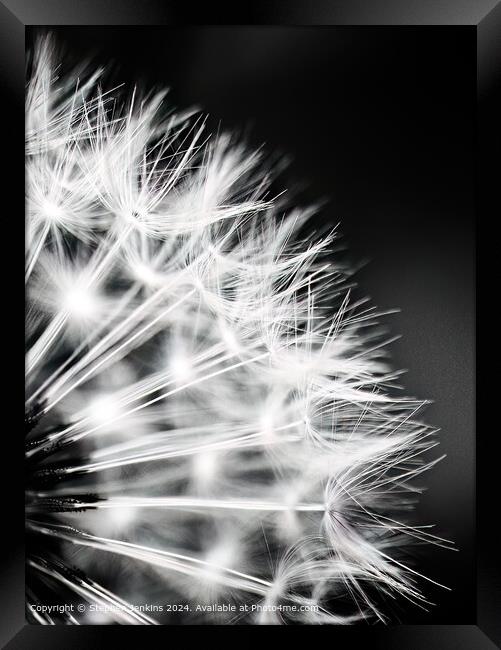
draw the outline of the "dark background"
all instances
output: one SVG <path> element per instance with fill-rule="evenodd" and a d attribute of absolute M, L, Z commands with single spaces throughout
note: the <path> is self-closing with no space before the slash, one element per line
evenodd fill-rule
<path fill-rule="evenodd" d="M 138 84 L 142 87 L 169 85 L 171 101 L 181 108 L 197 104 L 210 114 L 209 128 L 244 128 L 250 142 L 289 155 L 293 160 L 283 181 L 286 186 L 307 183 L 297 199 L 305 202 L 329 199 L 317 219 L 340 225 L 352 264 L 366 263 L 357 274 L 357 282 L 381 309 L 399 307 L 402 312 L 387 319 L 389 329 L 403 338 L 390 346 L 395 367 L 409 369 L 403 380 L 408 394 L 435 401 L 426 411 L 426 421 L 441 428 L 439 453 L 448 457 L 422 479 L 428 489 L 421 499 L 416 518 L 422 523 L 437 523 L 434 533 L 455 541 L 459 553 L 432 548 L 418 549 L 417 570 L 451 588 L 451 592 L 422 585 L 435 605 L 426 613 L 414 607 L 395 609 L 394 618 L 404 623 L 466 624 L 475 622 L 474 502 L 474 252 L 476 99 L 475 28 L 463 27 L 396 28 L 376 27 L 257 27 L 181 27 L 59 27 L 54 29 L 67 52 L 66 63 L 91 56 L 96 62 L 116 65 L 112 80 Z"/>

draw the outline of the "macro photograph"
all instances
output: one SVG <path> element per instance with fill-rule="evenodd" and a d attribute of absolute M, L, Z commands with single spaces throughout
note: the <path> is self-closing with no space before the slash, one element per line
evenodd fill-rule
<path fill-rule="evenodd" d="M 76 50 L 88 45 L 88 30 L 33 30 L 26 95 L 27 209 L 27 452 L 27 608 L 38 623 L 152 623 L 155 618 L 133 606 L 144 597 L 165 623 L 352 623 L 398 615 L 401 604 L 428 609 L 427 591 L 443 597 L 434 579 L 420 574 L 411 557 L 428 544 L 456 553 L 455 542 L 435 533 L 436 521 L 418 521 L 412 510 L 436 463 L 444 462 L 439 433 L 426 403 L 437 395 L 413 395 L 402 387 L 406 377 L 392 362 L 392 313 L 400 305 L 379 307 L 365 293 L 344 233 L 352 215 L 336 224 L 337 166 L 356 166 L 346 158 L 346 142 L 333 123 L 325 135 L 341 142 L 329 151 L 318 145 L 333 194 L 309 202 L 308 178 L 282 189 L 289 174 L 288 151 L 270 151 L 269 142 L 254 144 L 261 118 L 243 132 L 202 107 L 178 105 L 176 88 L 147 87 L 134 54 L 133 84 L 115 79 L 122 72 L 118 56 L 132 39 L 150 38 L 151 32 L 93 31 L 94 51 L 114 39 L 94 65 Z M 267 99 L 263 81 L 253 82 L 260 48 L 271 54 L 300 51 L 292 61 L 273 60 L 277 85 L 310 53 L 314 78 L 297 85 L 307 103 L 307 83 L 323 98 L 283 121 L 338 120 L 367 152 L 362 163 L 394 165 L 386 149 L 358 131 L 358 115 L 339 115 L 334 105 L 352 90 L 349 108 L 365 113 L 366 86 L 360 91 L 342 77 L 354 34 L 245 28 L 153 32 L 158 50 L 147 54 L 158 61 L 166 48 L 207 51 L 207 68 L 221 69 L 221 55 L 243 42 L 252 66 L 244 79 L 252 93 Z M 435 188 L 435 172 L 449 191 L 457 187 L 468 142 L 446 149 L 448 131 L 470 117 L 463 111 L 449 121 L 435 150 L 447 161 L 456 150 L 455 178 L 424 159 L 412 142 L 397 151 L 404 166 L 425 164 L 422 193 L 446 202 L 440 218 L 454 220 L 456 233 L 446 250 L 436 251 L 443 226 L 421 216 L 435 242 L 406 241 L 410 256 L 419 248 L 428 253 L 418 268 L 423 284 L 412 300 L 433 301 L 433 288 L 426 285 L 434 264 L 438 280 L 461 329 L 453 338 L 469 343 L 472 255 L 468 242 L 470 186 L 458 190 L 464 206 Z M 444 89 L 432 88 L 436 104 L 414 98 L 420 68 L 390 93 L 410 112 L 420 102 L 422 122 L 435 129 L 448 99 Z M 86 604 L 85 616 L 37 608 L 54 595 Z M 462 75 L 475 74 L 465 61 L 450 70 L 447 90 L 461 98 Z M 398 51 L 409 58 L 418 43 L 389 42 L 379 58 Z M 379 205 L 356 217 L 358 229 L 378 221 Z M 442 323 L 435 325 L 435 339 L 445 335 L 450 316 L 432 302 Z M 270 99 L 263 121 L 274 123 L 269 104 L 282 111 L 293 98 Z M 378 242 L 365 249 L 374 258 L 362 265 L 368 275 L 378 264 Z M 414 197 L 411 214 L 398 215 L 410 230 L 421 209 Z M 462 379 L 463 403 L 454 407 L 469 418 L 467 380 Z M 423 354 L 455 355 L 454 342 Z M 450 274 L 461 250 L 461 276 Z M 471 353 L 467 348 L 460 364 L 468 371 Z M 376 121 L 395 136 L 383 113 Z M 456 421 L 455 438 L 470 432 Z M 380 238 L 391 242 L 390 222 Z M 220 102 L 233 104 L 235 89 Z M 417 329 L 430 314 L 418 313 Z M 318 155 L 311 142 L 305 155 Z M 404 259 L 393 270 L 405 273 Z"/>
<path fill-rule="evenodd" d="M 24 170 L 15 156 L 25 217 L 19 220 L 19 248 L 24 248 L 24 305 L 14 308 L 24 320 L 24 438 L 11 453 L 20 459 L 13 494 L 11 554 L 5 557 L 5 586 L 15 594 L 4 612 L 6 649 L 108 647 L 115 630 L 139 626 L 217 631 L 263 629 L 281 635 L 305 627 L 330 643 L 359 641 L 377 648 L 491 649 L 501 639 L 495 538 L 482 533 L 494 493 L 492 448 L 476 417 L 476 298 L 478 218 L 487 208 L 499 135 L 490 135 L 499 100 L 501 12 L 496 2 L 466 3 L 463 13 L 447 3 L 431 16 L 411 2 L 358 13 L 347 3 L 322 3 L 324 22 L 293 1 L 286 12 L 280 2 L 255 7 L 256 22 L 215 11 L 205 25 L 156 4 L 125 1 L 102 11 L 92 2 L 54 3 L 3 4 L 14 26 L 4 40 L 1 57 L 17 64 L 4 74 L 18 128 L 10 150 L 17 150 L 24 129 Z"/>

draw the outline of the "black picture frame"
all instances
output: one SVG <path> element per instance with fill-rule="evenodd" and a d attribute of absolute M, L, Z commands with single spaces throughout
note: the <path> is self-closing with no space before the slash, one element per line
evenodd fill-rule
<path fill-rule="evenodd" d="M 180 3 L 157 0 L 116 0 L 113 4 L 92 0 L 0 0 L 0 82 L 4 98 L 2 104 L 4 135 L 3 178 L 11 197 L 8 213 L 14 225 L 12 238 L 23 242 L 23 221 L 11 214 L 23 214 L 23 188 L 24 78 L 24 50 L 25 28 L 30 25 L 180 25 L 208 24 L 319 25 L 390 25 L 397 29 L 403 25 L 447 25 L 470 29 L 476 38 L 478 142 L 477 199 L 477 235 L 481 234 L 482 217 L 488 217 L 494 203 L 500 139 L 497 121 L 501 83 L 501 5 L 495 0 L 424 2 L 405 0 L 395 2 L 368 0 L 356 2 L 323 0 L 307 6 L 297 0 L 261 0 L 239 9 L 211 4 L 204 9 L 182 8 Z M 346 644 L 368 642 L 380 648 L 434 648 L 464 650 L 501 647 L 501 590 L 498 571 L 498 536 L 493 534 L 492 519 L 496 469 L 491 437 L 483 431 L 476 437 L 476 535 L 477 571 L 476 625 L 407 626 L 336 628 L 294 628 L 293 634 L 309 640 L 304 634 L 327 634 L 329 641 Z M 24 528 L 22 457 L 22 438 L 5 435 L 4 459 L 16 459 L 16 467 L 9 468 L 9 478 L 3 491 L 9 507 L 5 514 L 7 543 L 2 562 L 3 606 L 0 627 L 0 642 L 11 650 L 35 647 L 66 648 L 105 647 L 119 632 L 118 628 L 29 626 L 25 621 L 23 532 Z M 23 408 L 19 388 L 24 380 L 16 356 L 12 366 L 9 402 L 14 431 Z M 17 305 L 21 295 L 22 255 L 13 262 L 5 260 L 11 302 Z M 223 630 L 232 640 L 249 645 L 259 640 L 263 632 L 259 627 L 240 630 L 236 627 Z M 23 341 L 22 309 L 21 304 L 11 325 L 12 351 Z M 216 629 L 182 628 L 204 640 L 218 638 Z M 127 635 L 139 634 L 138 630 L 127 628 Z"/>

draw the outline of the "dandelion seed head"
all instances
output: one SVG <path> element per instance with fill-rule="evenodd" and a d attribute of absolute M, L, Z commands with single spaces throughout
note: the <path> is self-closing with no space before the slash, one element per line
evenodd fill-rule
<path fill-rule="evenodd" d="M 60 74 L 58 56 L 50 38 L 37 41 L 26 95 L 27 233 L 26 277 L 28 300 L 26 418 L 28 571 L 31 599 L 67 592 L 86 603 L 110 603 L 118 607 L 98 621 L 148 625 L 156 621 L 140 612 L 122 610 L 126 600 L 161 596 L 163 602 L 235 602 L 296 606 L 285 613 L 274 611 L 243 616 L 244 623 L 352 623 L 361 619 L 384 620 L 388 594 L 423 604 L 416 573 L 401 555 L 407 540 L 448 544 L 407 521 L 417 491 L 413 481 L 434 463 L 423 460 L 434 447 L 433 431 L 418 419 L 422 403 L 393 390 L 399 375 L 389 367 L 377 309 L 352 295 L 352 280 L 331 249 L 336 232 L 306 233 L 314 209 L 295 206 L 269 192 L 275 172 L 261 151 L 252 151 L 231 134 L 208 135 L 204 119 L 192 111 L 174 114 L 164 92 L 148 95 L 136 89 L 104 89 L 103 70 Z M 161 622 L 215 622 L 210 615 L 176 613 Z M 220 615 L 219 622 L 233 622 L 232 616 Z M 75 622 L 92 622 L 84 615 Z"/>

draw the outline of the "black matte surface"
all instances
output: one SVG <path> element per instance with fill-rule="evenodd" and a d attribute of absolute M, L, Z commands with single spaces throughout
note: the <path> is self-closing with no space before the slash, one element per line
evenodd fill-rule
<path fill-rule="evenodd" d="M 12 10 L 26 25 L 69 25 L 76 24 L 91 25 L 140 24 L 153 25 L 177 22 L 189 24 L 225 24 L 274 23 L 296 25 L 332 24 L 339 25 L 476 25 L 496 4 L 496 0 L 319 0 L 310 3 L 304 0 L 255 0 L 237 3 L 218 0 L 208 3 L 190 3 L 167 0 L 44 0 L 3 0 L 4 4 Z"/>
<path fill-rule="evenodd" d="M 372 627 L 264 627 L 191 628 L 181 627 L 158 628 L 128 627 L 61 627 L 53 628 L 37 626 L 27 626 L 6 646 L 6 650 L 24 650 L 36 648 L 40 650 L 87 650 L 91 648 L 103 649 L 116 646 L 119 636 L 124 646 L 161 647 L 170 642 L 174 647 L 201 644 L 207 646 L 220 644 L 223 631 L 228 642 L 236 644 L 240 649 L 255 648 L 257 643 L 269 645 L 271 639 L 279 644 L 292 643 L 299 647 L 303 644 L 311 644 L 314 636 L 314 643 L 343 648 L 370 648 L 377 650 L 493 650 L 497 648 L 481 630 L 471 625 L 443 626 L 422 625 L 418 626 L 399 626 L 394 628 Z"/>

